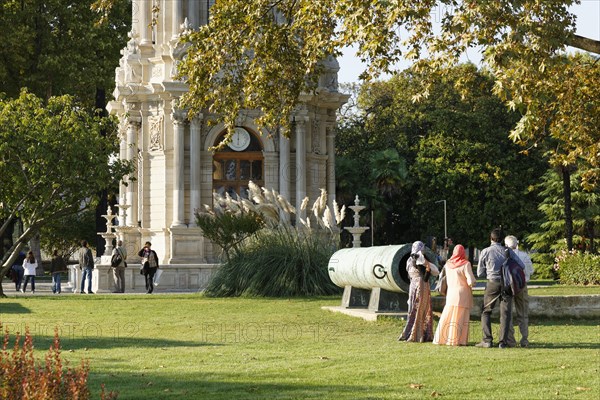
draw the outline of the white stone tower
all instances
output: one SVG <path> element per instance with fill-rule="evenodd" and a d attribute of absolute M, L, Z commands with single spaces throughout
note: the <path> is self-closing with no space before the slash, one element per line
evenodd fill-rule
<path fill-rule="evenodd" d="M 303 103 L 293 117 L 295 123 L 289 139 L 258 129 L 254 122 L 257 112 L 247 111 L 239 118 L 234 141 L 223 151 L 214 154 L 209 148 L 219 142 L 225 130 L 222 125 L 208 127 L 205 122 L 210 115 L 200 115 L 188 120 L 186 110 L 176 108 L 177 101 L 187 89 L 185 84 L 174 79 L 178 61 L 184 55 L 177 43 L 183 29 L 193 29 L 207 23 L 213 0 L 133 0 L 130 39 L 122 54 L 116 73 L 115 100 L 108 105 L 109 112 L 120 119 L 120 158 L 137 161 L 136 181 L 120 188 L 120 209 L 118 233 L 131 255 L 135 255 L 145 241 L 151 241 L 163 264 L 198 265 L 217 261 L 213 245 L 202 237 L 200 230 L 195 224 L 194 211 L 204 204 L 212 204 L 212 191 L 228 191 L 243 194 L 249 179 L 262 186 L 276 189 L 293 204 L 299 204 L 306 195 L 315 200 L 321 188 L 326 188 L 331 201 L 335 195 L 334 129 L 337 110 L 349 97 L 338 92 L 337 73 L 339 66 L 334 58 L 326 60 L 327 73 L 321 77 L 319 95 L 302 97 Z M 150 27 L 152 18 L 158 18 L 157 25 Z M 153 5 L 158 6 L 159 12 L 153 16 Z"/>

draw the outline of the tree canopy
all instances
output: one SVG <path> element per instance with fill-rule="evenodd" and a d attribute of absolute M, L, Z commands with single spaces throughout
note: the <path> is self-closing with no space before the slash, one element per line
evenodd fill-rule
<path fill-rule="evenodd" d="M 92 204 L 99 190 L 108 186 L 111 182 L 120 180 L 131 171 L 129 162 L 111 159 L 117 146 L 114 124 L 107 118 L 96 117 L 77 105 L 71 96 L 51 97 L 46 103 L 37 96 L 23 91 L 17 99 L 0 101 L 0 219 L 3 223 L 0 229 L 0 237 L 12 222 L 19 218 L 24 226 L 24 231 L 3 258 L 0 279 L 11 265 L 18 252 L 34 234 L 53 220 L 78 212 Z M 105 136 L 101 131 L 114 133 Z"/>
<path fill-rule="evenodd" d="M 239 112 L 245 109 L 261 109 L 264 113 L 259 123 L 273 127 L 289 125 L 291 112 L 302 99 L 301 93 L 313 93 L 325 59 L 330 55 L 337 56 L 345 46 L 357 46 L 357 55 L 368 64 L 361 78 L 368 80 L 380 73 L 393 71 L 395 63 L 403 58 L 413 62 L 416 70 L 440 75 L 449 66 L 455 64 L 469 47 L 482 50 L 484 64 L 492 70 L 496 79 L 495 90 L 512 108 L 522 112 L 522 119 L 510 135 L 512 139 L 524 145 L 534 145 L 546 141 L 557 142 L 559 155 L 551 160 L 556 164 L 570 162 L 576 158 L 586 159 L 590 167 L 585 181 L 595 185 L 599 175 L 599 136 L 598 129 L 600 88 L 597 84 L 600 66 L 592 58 L 578 57 L 572 66 L 567 67 L 563 55 L 567 44 L 599 54 L 600 42 L 574 35 L 575 17 L 568 9 L 578 0 L 469 0 L 465 1 L 445 0 L 424 2 L 344 0 L 230 0 L 218 2 L 212 7 L 210 23 L 183 37 L 189 47 L 180 69 L 181 76 L 191 87 L 183 102 L 193 113 L 207 109 L 220 116 L 229 127 L 233 127 Z M 430 79 L 415 96 L 415 100 L 430 94 Z M 438 30 L 434 25 L 434 19 L 442 20 Z"/>
<path fill-rule="evenodd" d="M 500 225 L 520 237 L 535 230 L 537 199 L 530 183 L 539 180 L 546 168 L 541 149 L 531 150 L 529 157 L 519 153 L 518 146 L 509 140 L 508 133 L 518 119 L 517 113 L 509 111 L 492 92 L 493 78 L 489 73 L 478 71 L 474 65 L 468 64 L 449 69 L 446 75 L 431 82 L 431 96 L 415 103 L 412 98 L 420 89 L 421 74 L 409 69 L 384 82 L 375 82 L 363 86 L 357 97 L 357 110 L 349 117 L 341 118 L 337 141 L 337 164 L 338 198 L 342 199 L 357 193 L 375 213 L 375 237 L 378 244 L 398 243 L 417 237 L 435 236 L 441 238 L 444 231 L 444 216 L 440 201 L 447 200 L 448 234 L 465 245 L 482 246 L 487 242 L 490 229 Z M 389 179 L 395 190 L 382 190 L 378 177 L 387 176 L 387 165 L 398 165 L 399 159 L 405 167 L 393 167 L 397 172 L 408 168 L 408 174 Z M 392 150 L 397 153 L 386 165 L 377 161 Z M 455 87 L 458 80 L 467 90 L 463 96 Z"/>
<path fill-rule="evenodd" d="M 121 0 L 115 3 L 110 12 L 106 14 L 106 24 L 98 24 L 99 14 L 91 8 L 94 0 L 4 0 L 0 5 L 0 24 L 3 28 L 0 32 L 0 91 L 11 97 L 18 97 L 22 88 L 26 88 L 37 96 L 47 99 L 52 96 L 67 94 L 74 96 L 79 102 L 90 109 L 98 105 L 95 98 L 97 89 L 109 92 L 114 88 L 114 68 L 118 65 L 119 52 L 125 45 L 131 19 L 131 0 Z"/>

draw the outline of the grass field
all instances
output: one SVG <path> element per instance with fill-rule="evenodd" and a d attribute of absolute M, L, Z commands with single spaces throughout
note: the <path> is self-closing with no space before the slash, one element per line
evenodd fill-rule
<path fill-rule="evenodd" d="M 473 346 L 456 348 L 396 341 L 404 322 L 397 320 L 370 322 L 322 310 L 324 305 L 339 305 L 340 298 L 298 299 L 214 299 L 195 294 L 176 295 L 36 296 L 0 299 L 0 321 L 12 332 L 29 327 L 41 359 L 50 344 L 55 326 L 60 330 L 64 357 L 73 365 L 85 357 L 91 364 L 90 380 L 93 393 L 99 393 L 101 384 L 120 393 L 119 399 L 415 399 L 436 397 L 452 399 L 600 399 L 600 322 L 596 320 L 531 320 L 530 349 L 480 349 Z M 481 340 L 480 321 L 471 321 L 471 345 Z"/>

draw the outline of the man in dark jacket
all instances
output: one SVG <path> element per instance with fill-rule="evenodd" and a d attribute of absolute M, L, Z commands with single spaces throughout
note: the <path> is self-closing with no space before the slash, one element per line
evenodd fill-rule
<path fill-rule="evenodd" d="M 86 240 L 81 240 L 81 247 L 79 251 L 79 267 L 82 272 L 81 289 L 80 293 L 84 294 L 85 281 L 88 280 L 88 287 L 87 294 L 93 294 L 92 289 L 92 275 L 94 267 L 94 261 L 92 251 L 88 248 L 88 244 Z"/>

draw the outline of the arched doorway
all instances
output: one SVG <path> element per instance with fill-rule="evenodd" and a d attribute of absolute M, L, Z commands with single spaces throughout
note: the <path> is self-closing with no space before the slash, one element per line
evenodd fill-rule
<path fill-rule="evenodd" d="M 248 184 L 250 180 L 260 186 L 264 186 L 264 164 L 263 149 L 260 139 L 251 131 L 242 127 L 236 127 L 231 143 L 213 155 L 213 190 L 220 194 L 229 193 L 231 197 L 235 198 L 236 194 L 243 198 L 247 198 Z M 216 139 L 214 145 L 220 143 L 223 139 L 226 132 L 222 132 Z"/>

